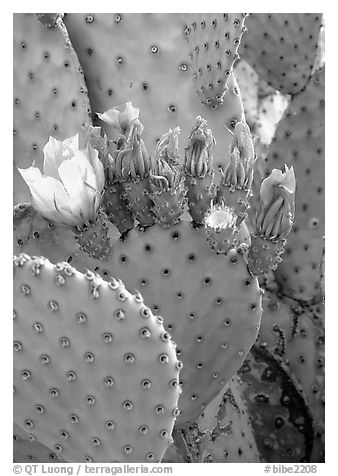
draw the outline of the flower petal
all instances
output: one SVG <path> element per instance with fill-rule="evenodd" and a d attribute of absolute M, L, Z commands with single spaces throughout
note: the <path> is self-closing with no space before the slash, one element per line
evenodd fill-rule
<path fill-rule="evenodd" d="M 294 171 L 292 165 L 289 169 L 286 164 L 285 166 L 285 171 L 284 175 L 285 175 L 284 183 L 280 185 L 282 186 L 290 193 L 295 193 L 296 185 L 296 183 Z"/>
<path fill-rule="evenodd" d="M 132 106 L 132 102 L 128 102 L 124 105 L 120 106 L 120 117 L 119 122 L 120 120 L 120 126 L 123 130 L 127 129 L 129 123 L 136 119 L 138 119 L 139 113 L 139 109 Z"/>
<path fill-rule="evenodd" d="M 139 109 L 133 107 L 131 102 L 127 102 L 127 103 L 114 107 L 108 110 L 103 113 L 97 113 L 98 117 L 105 122 L 112 125 L 116 128 L 120 129 L 125 132 L 129 125 L 134 119 L 138 119 L 139 113 Z"/>
<path fill-rule="evenodd" d="M 49 140 L 43 149 L 44 157 L 44 162 L 43 166 L 44 174 L 52 177 L 58 180 L 60 179 L 58 172 L 58 168 L 64 159 L 62 152 L 63 152 L 63 145 L 62 141 L 60 141 L 52 137 L 49 137 Z"/>
<path fill-rule="evenodd" d="M 74 155 L 79 149 L 79 135 L 78 133 L 73 136 L 63 141 L 63 149 L 65 149 L 71 151 L 72 154 L 70 155 Z"/>
<path fill-rule="evenodd" d="M 260 195 L 263 202 L 267 205 L 272 201 L 274 195 L 273 192 L 273 187 L 277 185 L 277 186 L 284 182 L 284 175 L 282 171 L 278 169 L 273 169 L 271 173 L 267 178 L 263 180 L 260 189 Z"/>
<path fill-rule="evenodd" d="M 40 179 L 41 179 L 41 172 L 38 167 L 32 166 L 26 169 L 22 169 L 18 168 L 18 170 L 21 175 L 29 187 L 31 183 L 33 183 Z"/>
<path fill-rule="evenodd" d="M 112 108 L 102 113 L 97 113 L 97 116 L 103 121 L 107 123 L 112 125 L 117 128 L 120 128 L 119 119 L 119 115 L 120 115 L 119 111 L 116 110 L 116 108 Z"/>
<path fill-rule="evenodd" d="M 69 206 L 69 198 L 61 182 L 51 177 L 42 176 L 39 170 L 37 174 L 34 170 L 35 178 L 31 179 L 29 185 L 32 198 L 32 206 L 47 219 L 70 226 L 76 226 L 78 222 L 71 214 Z M 54 204 L 57 203 L 59 210 Z"/>
<path fill-rule="evenodd" d="M 90 163 L 94 171 L 94 173 L 96 177 L 96 183 L 97 183 L 96 187 L 99 192 L 102 192 L 105 182 L 104 169 L 103 165 L 98 156 L 98 151 L 92 147 L 90 143 L 88 143 L 86 148 L 85 151 L 85 155 L 87 156 Z"/>
<path fill-rule="evenodd" d="M 87 221 L 93 218 L 92 213 L 93 208 L 92 203 L 94 199 L 96 190 L 96 178 L 92 168 L 83 152 L 79 151 L 73 158 L 65 161 L 59 166 L 59 174 L 70 199 L 69 205 L 72 213 L 77 217 Z M 95 182 L 93 188 L 85 185 L 86 181 L 90 186 L 94 179 Z"/>

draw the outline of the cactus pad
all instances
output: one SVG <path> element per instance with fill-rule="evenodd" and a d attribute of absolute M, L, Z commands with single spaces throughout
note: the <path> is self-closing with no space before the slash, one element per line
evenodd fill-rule
<path fill-rule="evenodd" d="M 316 13 L 253 13 L 246 20 L 247 33 L 243 37 L 239 52 L 242 57 L 270 84 L 279 91 L 285 94 L 294 94 L 300 91 L 305 85 L 312 73 L 316 58 L 322 14 Z"/>
<path fill-rule="evenodd" d="M 192 13 L 187 15 L 187 22 L 186 35 L 189 47 L 194 85 L 197 93 L 202 103 L 210 107 L 215 108 L 222 104 L 224 99 L 224 95 L 227 89 L 227 83 L 235 61 L 238 57 L 237 52 L 244 29 L 244 21 L 246 14 L 236 13 L 212 14 L 198 14 Z"/>
<path fill-rule="evenodd" d="M 178 346 L 179 355 L 184 365 L 181 376 L 183 391 L 178 404 L 182 412 L 176 423 L 180 426 L 192 421 L 219 391 L 240 366 L 254 341 L 258 332 L 261 314 L 261 295 L 257 280 L 249 274 L 243 255 L 232 249 L 227 256 L 217 256 L 210 248 L 203 229 L 196 229 L 188 222 L 183 222 L 168 229 L 163 229 L 156 225 L 143 231 L 131 230 L 123 241 L 114 245 L 110 262 L 102 264 L 96 268 L 101 275 L 114 273 L 125 282 L 129 289 L 140 289 L 147 303 L 154 312 L 163 316 L 165 326 L 171 334 Z"/>
<path fill-rule="evenodd" d="M 14 423 L 13 428 L 13 462 L 16 463 L 53 463 L 63 463 L 64 461 L 60 455 L 52 451 L 42 443 L 36 442 L 34 435 L 28 433 L 19 426 Z"/>
<path fill-rule="evenodd" d="M 112 278 L 109 284 L 89 271 L 84 275 L 64 263 L 53 265 L 47 260 L 22 254 L 14 258 L 15 275 L 14 280 L 14 411 L 16 423 L 69 462 L 85 461 L 90 462 L 159 462 L 169 444 L 171 433 L 177 413 L 179 366 L 172 341 L 159 320 L 155 318 L 140 296 L 130 294 L 121 282 Z"/>

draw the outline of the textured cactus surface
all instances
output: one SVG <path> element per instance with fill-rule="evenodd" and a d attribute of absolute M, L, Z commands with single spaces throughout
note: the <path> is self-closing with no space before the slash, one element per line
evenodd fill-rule
<path fill-rule="evenodd" d="M 36 441 L 33 435 L 14 423 L 13 426 L 13 462 L 16 463 L 24 462 L 29 463 L 44 463 L 48 462 L 51 463 L 64 462 L 61 456 L 43 444 Z"/>
<path fill-rule="evenodd" d="M 197 93 L 202 103 L 208 106 L 215 108 L 222 104 L 224 95 L 227 89 L 227 83 L 235 61 L 238 57 L 237 51 L 239 46 L 244 29 L 244 21 L 246 14 L 234 13 L 226 13 L 222 14 L 187 14 L 187 19 L 186 34 L 189 47 L 189 54 L 191 62 L 194 85 Z"/>
<path fill-rule="evenodd" d="M 252 420 L 257 445 L 265 461 L 278 462 L 309 461 L 312 453 L 314 436 L 311 414 L 308 409 L 307 402 L 301 388 L 290 376 L 287 368 L 277 356 L 273 356 L 265 346 L 254 345 L 248 358 L 240 371 L 240 375 L 243 380 L 244 393 Z"/>
<path fill-rule="evenodd" d="M 281 300 L 272 292 L 266 292 L 263 299 L 264 313 L 259 335 L 259 342 L 268 346 L 271 353 L 277 356 L 287 366 L 288 372 L 292 379 L 302 387 L 305 401 L 311 410 L 313 421 L 314 440 L 313 445 L 312 460 L 323 458 L 323 440 L 325 416 L 324 411 L 325 400 L 324 393 L 324 346 L 325 342 L 322 304 L 312 307 L 302 307 L 296 300 L 285 298 Z"/>
<path fill-rule="evenodd" d="M 14 18 L 14 309 L 14 462 L 230 463 L 235 462 L 297 463 L 324 462 L 324 384 L 324 23 L 322 13 L 40 13 L 15 13 Z"/>
<path fill-rule="evenodd" d="M 18 425 L 28 430 L 40 442 L 44 442 L 50 449 L 59 453 L 68 461 L 119 461 L 123 460 L 151 462 L 160 461 L 168 445 L 177 410 L 179 365 L 172 342 L 161 324 L 144 304 L 140 295 L 131 295 L 120 281 L 112 279 L 109 284 L 91 273 L 83 275 L 66 264 L 53 265 L 49 262 L 40 258 L 32 259 L 26 255 L 20 255 L 14 258 L 15 271 L 14 284 L 14 311 L 16 316 L 14 323 L 14 401 L 15 419 Z"/>
<path fill-rule="evenodd" d="M 322 15 L 318 13 L 302 13 L 292 14 L 288 13 L 264 14 L 259 13 L 250 15 L 246 22 L 248 33 L 244 35 L 242 48 L 243 56 L 269 84 L 284 94 L 294 94 L 300 91 L 306 84 L 312 73 L 317 54 L 318 41 Z"/>
<path fill-rule="evenodd" d="M 193 421 L 212 398 L 240 366 L 257 335 L 261 316 L 261 297 L 258 282 L 248 272 L 246 263 L 241 254 L 233 250 L 226 256 L 218 256 L 214 254 L 205 239 L 204 230 L 194 229 L 189 222 L 184 222 L 167 230 L 162 230 L 156 226 L 144 232 L 130 233 L 123 242 L 115 246 L 110 268 L 101 268 L 98 272 L 113 269 L 130 289 L 140 289 L 152 311 L 167 317 L 165 325 L 178 346 L 179 356 L 184 365 L 180 377 L 184 391 L 180 400 L 180 407 L 182 414 L 177 421 L 177 425 L 183 425 Z M 176 309 L 169 318 L 169 309 Z"/>

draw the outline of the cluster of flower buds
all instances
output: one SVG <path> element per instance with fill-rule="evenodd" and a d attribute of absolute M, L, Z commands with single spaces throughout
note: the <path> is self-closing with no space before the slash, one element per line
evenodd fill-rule
<path fill-rule="evenodd" d="M 209 243 L 220 253 L 227 253 L 232 247 L 239 248 L 244 242 L 248 250 L 248 264 L 253 274 L 260 274 L 276 268 L 281 259 L 286 239 L 293 225 L 295 210 L 295 178 L 293 169 L 286 166 L 284 172 L 276 169 L 261 183 L 259 201 L 254 221 L 254 231 L 250 237 L 244 221 L 247 215 L 256 158 L 250 129 L 243 120 L 236 124 L 229 152 L 230 159 L 224 171 L 215 197 L 214 173 L 212 166 L 212 152 L 216 143 L 206 122 L 199 115 L 188 139 L 183 167 L 179 163 L 178 139 L 181 128 L 171 129 L 159 140 L 150 158 L 142 138 L 143 126 L 139 119 L 139 109 L 128 103 L 112 108 L 97 116 L 118 131 L 119 137 L 115 151 L 110 156 L 107 136 L 101 137 L 99 129 L 91 127 L 87 131 L 87 144 L 83 149 L 79 149 L 79 134 L 61 142 L 51 137 L 43 150 L 44 155 L 43 174 L 34 164 L 27 169 L 18 169 L 31 191 L 32 204 L 46 219 L 74 229 L 78 243 L 86 252 L 96 257 L 109 255 L 107 226 L 102 221 L 102 214 L 99 210 L 104 194 L 105 202 L 103 208 L 108 216 L 114 219 L 121 233 L 125 233 L 133 226 L 135 218 L 142 226 L 150 226 L 156 222 L 163 226 L 171 226 L 179 221 L 187 198 L 189 210 L 195 226 L 205 226 Z"/>

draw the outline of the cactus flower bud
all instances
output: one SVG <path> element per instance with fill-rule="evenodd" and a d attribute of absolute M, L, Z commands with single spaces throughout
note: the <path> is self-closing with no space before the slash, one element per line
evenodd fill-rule
<path fill-rule="evenodd" d="M 207 129 L 207 121 L 198 116 L 192 131 L 188 139 L 188 145 L 185 149 L 185 159 L 184 168 L 186 173 L 194 177 L 202 177 L 211 172 L 212 166 L 212 150 L 214 149 L 216 142 L 212 134 L 210 129 Z"/>
<path fill-rule="evenodd" d="M 237 121 L 235 128 L 235 132 L 231 149 L 232 151 L 234 147 L 237 147 L 240 153 L 241 158 L 245 161 L 252 162 L 255 158 L 255 153 L 252 139 L 250 130 L 247 124 L 243 121 Z"/>
<path fill-rule="evenodd" d="M 248 125 L 242 121 L 238 121 L 235 127 L 235 132 L 230 149 L 231 156 L 230 157 L 230 161 L 224 172 L 223 183 L 233 188 L 249 190 L 251 187 L 253 176 L 253 168 L 255 161 L 255 155 L 253 143 Z"/>
<path fill-rule="evenodd" d="M 179 156 L 178 151 L 178 137 L 181 131 L 179 127 L 175 127 L 177 128 L 171 129 L 161 137 L 156 146 L 155 150 L 153 154 L 155 161 L 155 168 L 156 166 L 156 161 L 160 162 L 162 158 L 169 164 L 174 166 L 178 165 L 178 160 Z"/>
<path fill-rule="evenodd" d="M 157 169 L 156 173 L 151 173 L 151 182 L 155 189 L 161 190 L 174 189 L 176 188 L 182 177 L 182 173 L 174 166 L 170 166 L 168 162 L 160 161 L 157 165 Z"/>
<path fill-rule="evenodd" d="M 181 128 L 177 127 L 171 131 L 171 129 L 165 134 L 162 137 L 158 142 L 152 157 L 152 162 L 151 181 L 153 186 L 158 190 L 162 190 L 170 188 L 172 189 L 177 187 L 182 177 L 182 173 L 178 168 L 178 136 Z"/>
<path fill-rule="evenodd" d="M 43 151 L 44 155 L 43 174 L 34 164 L 26 169 L 18 169 L 30 189 L 32 200 L 32 205 L 48 220 L 54 221 L 67 227 L 81 227 L 93 221 L 101 202 L 104 185 L 104 173 L 103 166 L 98 157 L 98 151 L 92 148 L 89 143 L 84 151 L 78 149 L 78 134 L 61 142 L 51 136 Z"/>
<path fill-rule="evenodd" d="M 158 142 L 152 157 L 152 166 L 150 174 L 150 179 L 152 194 L 150 195 L 154 204 L 152 211 L 156 217 L 156 221 L 160 226 L 167 227 L 171 226 L 179 222 L 184 207 L 185 197 L 185 188 L 183 170 L 179 167 L 178 156 L 178 138 L 181 128 L 177 127 L 167 132 Z"/>
<path fill-rule="evenodd" d="M 111 125 L 116 128 L 125 133 L 133 120 L 138 119 L 139 113 L 139 109 L 132 106 L 132 102 L 127 102 L 127 103 L 114 107 L 108 110 L 103 113 L 97 113 L 98 117 L 103 121 Z"/>
<path fill-rule="evenodd" d="M 131 179 L 135 180 L 144 178 L 149 173 L 150 167 L 150 159 L 144 143 L 141 137 L 143 130 L 143 124 L 136 118 L 130 125 L 127 138 L 121 149 L 117 152 L 115 164 L 115 175 L 121 179 Z"/>
<path fill-rule="evenodd" d="M 280 240 L 285 239 L 291 230 L 294 218 L 295 208 L 295 193 L 296 185 L 293 167 L 289 168 L 285 165 L 285 172 L 274 168 L 269 177 L 263 180 L 260 189 L 260 204 L 256 219 L 256 227 L 258 232 L 263 236 L 272 240 L 276 239 Z"/>

